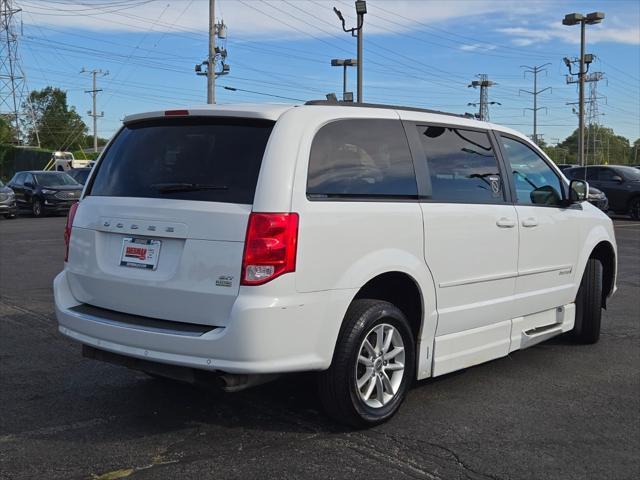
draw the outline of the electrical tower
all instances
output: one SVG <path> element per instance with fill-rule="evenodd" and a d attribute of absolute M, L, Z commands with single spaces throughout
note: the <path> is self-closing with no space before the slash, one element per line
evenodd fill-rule
<path fill-rule="evenodd" d="M 587 127 L 587 138 L 585 142 L 585 154 L 588 164 L 589 155 L 591 155 L 591 164 L 603 164 L 604 156 L 602 141 L 599 137 L 601 126 L 599 117 L 604 114 L 599 112 L 598 105 L 598 100 L 605 97 L 598 97 L 597 88 L 598 82 L 604 78 L 603 72 L 595 72 L 591 74 L 592 79 L 589 85 L 589 96 L 586 121 Z M 598 144 L 600 144 L 599 154 L 598 153 Z"/>
<path fill-rule="evenodd" d="M 533 130 L 532 139 L 534 143 L 539 144 L 540 137 L 539 139 L 537 132 L 537 112 L 542 109 L 547 110 L 547 107 L 537 107 L 537 96 L 542 93 L 548 90 L 551 90 L 551 87 L 547 87 L 541 90 L 538 90 L 537 85 L 537 75 L 541 72 L 546 72 L 546 66 L 551 65 L 550 62 L 540 66 L 534 66 L 532 67 L 524 65 L 520 68 L 525 68 L 524 74 L 529 73 L 533 73 L 533 91 L 521 89 L 518 91 L 533 95 L 533 108 L 528 108 L 524 109 L 533 111 Z"/>
<path fill-rule="evenodd" d="M 586 133 L 586 138 L 584 141 L 584 149 L 585 165 L 602 163 L 604 157 L 602 145 L 600 149 L 600 161 L 598 161 L 597 148 L 597 144 L 602 141 L 598 139 L 600 127 L 599 117 L 604 114 L 599 113 L 598 105 L 598 101 L 606 98 L 597 94 L 597 83 L 605 78 L 603 72 L 584 73 L 584 82 L 589 84 L 589 99 L 584 101 L 588 106 L 586 122 L 587 126 Z M 567 75 L 566 80 L 567 84 L 579 83 L 579 78 L 576 78 L 572 75 Z M 587 54 L 587 65 L 591 63 L 595 57 L 592 55 Z M 574 105 L 579 104 L 578 102 L 569 102 L 568 105 Z"/>
<path fill-rule="evenodd" d="M 92 109 L 86 113 L 93 118 L 93 151 L 96 152 L 98 151 L 97 141 L 98 137 L 97 130 L 97 119 L 104 116 L 104 112 L 99 113 L 98 115 L 96 101 L 97 93 L 103 90 L 97 88 L 97 83 L 96 78 L 98 75 L 105 76 L 110 73 L 107 71 L 103 71 L 99 69 L 87 70 L 83 68 L 79 73 L 86 73 L 91 74 L 93 79 L 92 86 L 92 90 L 85 90 L 85 93 L 92 93 Z"/>
<path fill-rule="evenodd" d="M 489 80 L 487 74 L 476 75 L 481 79 L 479 81 L 475 80 L 470 83 L 467 87 L 480 88 L 480 98 L 479 103 L 468 103 L 469 106 L 479 106 L 479 111 L 477 118 L 482 121 L 489 121 L 489 105 L 495 105 L 493 104 L 501 105 L 500 103 L 495 101 L 489 102 L 488 97 L 488 88 L 497 84 L 494 82 Z"/>
<path fill-rule="evenodd" d="M 0 0 L 0 19 L 1 23 L 0 32 L 0 116 L 7 118 L 15 130 L 16 143 L 21 144 L 20 125 L 20 111 L 23 100 L 25 88 L 25 78 L 18 54 L 18 35 L 16 31 L 14 17 L 21 9 L 13 6 L 13 0 Z"/>

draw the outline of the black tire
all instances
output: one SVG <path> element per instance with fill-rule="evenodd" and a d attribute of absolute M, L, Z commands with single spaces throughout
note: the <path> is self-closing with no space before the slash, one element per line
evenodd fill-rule
<path fill-rule="evenodd" d="M 32 213 L 34 217 L 41 217 L 45 214 L 44 213 L 42 202 L 39 198 L 34 197 L 32 200 Z"/>
<path fill-rule="evenodd" d="M 358 428 L 370 427 L 384 422 L 394 415 L 404 399 L 408 390 L 414 379 L 415 365 L 415 341 L 409 324 L 403 313 L 389 302 L 371 299 L 360 299 L 352 302 L 345 316 L 336 346 L 330 369 L 320 373 L 318 377 L 319 395 L 323 406 L 328 415 L 338 422 Z M 396 391 L 386 404 L 375 408 L 368 405 L 363 401 L 356 385 L 359 351 L 367 337 L 373 334 L 373 328 L 383 324 L 393 327 L 400 336 L 404 347 L 404 366 L 403 375 Z M 373 377 L 381 375 L 373 373 Z"/>
<path fill-rule="evenodd" d="M 633 220 L 640 220 L 640 197 L 636 197 L 631 200 L 629 204 L 629 214 Z"/>
<path fill-rule="evenodd" d="M 603 270 L 602 263 L 596 259 L 590 258 L 587 263 L 575 302 L 576 307 L 575 318 L 575 325 L 572 333 L 576 342 L 584 344 L 593 344 L 597 342 L 600 336 L 602 309 L 603 275 Z"/>

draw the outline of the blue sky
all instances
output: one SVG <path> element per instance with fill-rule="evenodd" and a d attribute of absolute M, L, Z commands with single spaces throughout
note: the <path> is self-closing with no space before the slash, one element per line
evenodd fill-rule
<path fill-rule="evenodd" d="M 607 19 L 600 25 L 587 27 L 587 51 L 598 56 L 590 71 L 604 71 L 606 79 L 598 84 L 600 121 L 633 141 L 640 136 L 640 1 L 593 1 L 369 0 L 364 39 L 364 101 L 427 107 L 461 113 L 475 109 L 466 103 L 478 101 L 478 91 L 466 86 L 481 72 L 498 84 L 490 89 L 490 100 L 502 103 L 491 107 L 491 120 L 532 134 L 532 112 L 523 110 L 532 106 L 532 97 L 518 90 L 532 90 L 532 77 L 524 77 L 521 65 L 548 65 L 546 74 L 539 75 L 539 88 L 553 87 L 539 97 L 539 105 L 549 109 L 539 112 L 539 132 L 549 144 L 566 137 L 577 125 L 577 117 L 565 103 L 577 100 L 577 88 L 565 83 L 566 68 L 561 58 L 579 55 L 579 28 L 560 25 L 564 13 L 604 11 Z M 101 136 L 112 135 L 124 115 L 140 111 L 206 103 L 206 79 L 195 75 L 193 68 L 206 57 L 208 0 L 13 0 L 24 11 L 17 17 L 22 26 L 19 49 L 30 90 L 53 84 L 68 91 L 69 100 L 91 125 L 87 112 L 91 107 L 90 76 L 79 73 L 82 68 L 109 70 L 109 75 L 99 79 L 98 109 L 106 115 L 98 122 Z M 331 9 L 334 5 L 343 11 L 349 25 L 354 23 L 352 0 L 217 0 L 216 16 L 228 25 L 227 51 L 232 73 L 218 80 L 217 103 L 250 102 L 287 102 L 323 98 L 325 93 L 342 90 L 342 69 L 330 66 L 330 59 L 355 57 L 356 40 L 343 32 Z M 260 93 L 223 90 L 223 85 Z M 350 74 L 351 89 L 355 91 L 355 68 Z"/>

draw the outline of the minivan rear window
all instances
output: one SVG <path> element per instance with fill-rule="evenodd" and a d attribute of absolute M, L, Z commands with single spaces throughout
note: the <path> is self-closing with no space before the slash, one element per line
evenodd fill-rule
<path fill-rule="evenodd" d="M 143 121 L 125 125 L 110 145 L 97 166 L 97 171 L 89 188 L 89 195 L 190 200 L 247 204 L 252 204 L 262 159 L 274 122 L 254 119 L 193 117 L 189 118 L 166 118 Z"/>

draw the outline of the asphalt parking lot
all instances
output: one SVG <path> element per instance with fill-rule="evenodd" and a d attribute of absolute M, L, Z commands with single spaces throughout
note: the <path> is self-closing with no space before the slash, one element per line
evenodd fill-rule
<path fill-rule="evenodd" d="M 464 371 L 416 384 L 398 414 L 389 423 L 367 431 L 349 432 L 328 422 L 319 410 L 311 375 L 292 376 L 252 390 L 222 396 L 80 357 L 80 346 L 57 334 L 51 290 L 52 279 L 62 266 L 64 217 L 36 219 L 27 217 L 9 221 L 0 220 L 0 478 L 5 479 L 225 478 L 476 479 L 640 479 L 640 222 L 615 220 L 619 252 L 618 291 L 604 316 L 602 340 L 594 346 L 577 346 L 561 338 Z"/>

